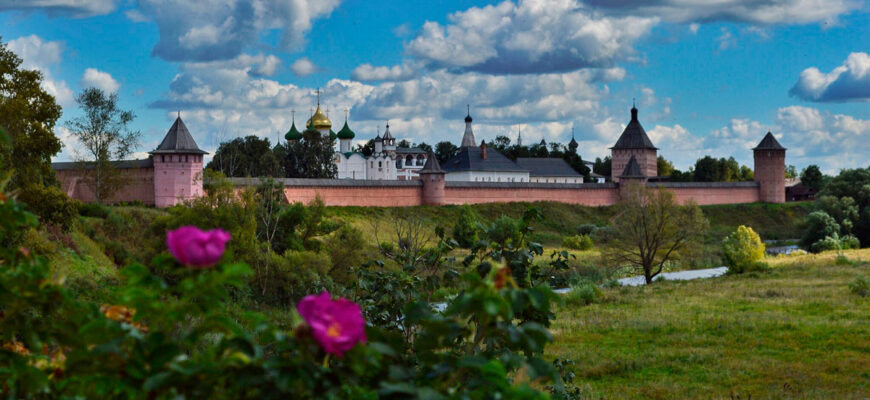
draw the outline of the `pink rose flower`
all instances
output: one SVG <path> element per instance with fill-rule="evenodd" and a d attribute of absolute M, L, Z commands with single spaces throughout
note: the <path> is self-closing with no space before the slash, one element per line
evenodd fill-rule
<path fill-rule="evenodd" d="M 297 304 L 297 311 L 310 327 L 314 338 L 323 348 L 327 352 L 341 357 L 357 343 L 362 343 L 366 341 L 365 324 L 360 307 L 355 303 L 343 298 L 332 300 L 328 292 L 324 291 L 319 295 L 308 295 Z"/>
<path fill-rule="evenodd" d="M 167 232 L 167 246 L 170 252 L 179 263 L 193 267 L 202 268 L 214 266 L 221 258 L 226 248 L 226 244 L 231 238 L 229 233 L 220 229 L 207 231 L 203 231 L 194 226 L 184 226 L 175 230 Z"/>

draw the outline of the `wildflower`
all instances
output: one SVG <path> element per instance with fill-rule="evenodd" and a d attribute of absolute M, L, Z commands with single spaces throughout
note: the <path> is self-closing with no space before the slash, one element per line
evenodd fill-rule
<path fill-rule="evenodd" d="M 210 267 L 216 264 L 220 259 L 226 248 L 226 244 L 231 238 L 229 233 L 220 229 L 205 231 L 193 226 L 184 226 L 167 233 L 167 246 L 170 252 L 180 264 L 201 268 Z"/>
<path fill-rule="evenodd" d="M 365 324 L 360 307 L 355 303 L 343 298 L 332 300 L 328 292 L 324 291 L 319 295 L 308 295 L 297 304 L 297 311 L 309 326 L 313 337 L 323 348 L 327 352 L 341 357 L 357 343 L 362 343 L 366 342 Z"/>
<path fill-rule="evenodd" d="M 135 310 L 121 305 L 111 305 L 105 304 L 101 306 L 100 311 L 109 319 L 114 321 L 128 324 L 143 332 L 148 332 L 148 327 L 138 322 L 133 322 L 133 318 L 135 315 Z"/>

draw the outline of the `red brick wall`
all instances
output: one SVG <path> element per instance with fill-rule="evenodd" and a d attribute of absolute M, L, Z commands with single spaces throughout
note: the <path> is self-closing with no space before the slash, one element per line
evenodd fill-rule
<path fill-rule="evenodd" d="M 614 204 L 618 198 L 618 190 L 613 188 L 578 189 L 574 188 L 557 189 L 553 188 L 481 188 L 447 187 L 445 191 L 445 204 L 471 204 L 505 202 L 522 202 L 551 201 L 592 206 L 598 206 Z"/>
<path fill-rule="evenodd" d="M 306 204 L 314 200 L 318 194 L 327 206 L 414 206 L 422 204 L 422 186 L 395 187 L 387 186 L 380 187 L 376 186 L 357 187 L 347 186 L 285 186 L 284 193 L 288 203 L 301 202 Z"/>
<path fill-rule="evenodd" d="M 116 192 L 108 202 L 112 203 L 140 201 L 146 205 L 155 205 L 154 184 L 154 168 L 148 168 L 137 168 L 119 169 L 120 173 L 124 175 L 127 183 Z M 70 197 L 83 202 L 93 202 L 95 198 L 92 188 L 83 181 L 80 171 L 71 169 L 69 170 L 59 170 L 55 171 L 63 191 Z"/>
<path fill-rule="evenodd" d="M 721 187 L 719 188 L 668 188 L 674 192 L 676 198 L 680 203 L 684 203 L 690 199 L 694 199 L 698 205 L 733 204 L 758 202 L 760 200 L 758 187 Z"/>

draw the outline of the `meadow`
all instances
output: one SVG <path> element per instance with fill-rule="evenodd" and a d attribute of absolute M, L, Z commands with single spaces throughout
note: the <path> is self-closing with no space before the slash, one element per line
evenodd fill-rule
<path fill-rule="evenodd" d="M 574 373 L 584 399 L 661 399 L 684 398 L 707 399 L 860 399 L 870 397 L 870 298 L 853 294 L 848 287 L 859 275 L 870 276 L 870 249 L 844 251 L 841 257 L 835 252 L 768 259 L 770 271 L 694 281 L 657 283 L 651 286 L 604 289 L 592 305 L 569 302 L 561 307 L 551 328 L 556 340 L 547 351 L 548 357 L 573 360 L 568 370 Z"/>

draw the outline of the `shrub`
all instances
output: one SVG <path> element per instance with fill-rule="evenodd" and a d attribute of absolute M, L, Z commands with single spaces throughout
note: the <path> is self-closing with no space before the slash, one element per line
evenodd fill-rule
<path fill-rule="evenodd" d="M 350 267 L 361 265 L 365 260 L 367 244 L 360 230 L 350 225 L 344 225 L 330 236 L 324 240 L 324 248 L 331 259 L 331 267 L 328 272 L 333 278 L 343 282 L 349 277 L 349 273 Z"/>
<path fill-rule="evenodd" d="M 38 216 L 42 222 L 59 226 L 67 231 L 78 213 L 78 209 L 80 202 L 69 198 L 59 188 L 52 186 L 44 186 L 33 184 L 23 188 L 18 195 L 18 199 L 28 205 L 28 209 Z"/>
<path fill-rule="evenodd" d="M 578 226 L 577 230 L 577 234 L 580 235 L 588 235 L 590 236 L 596 232 L 599 228 L 599 227 L 593 224 L 582 224 Z"/>
<path fill-rule="evenodd" d="M 593 246 L 593 242 L 591 238 L 587 235 L 574 235 L 572 236 L 564 237 L 562 241 L 562 246 L 574 250 L 583 250 L 583 251 L 591 249 Z"/>
<path fill-rule="evenodd" d="M 80 203 L 78 207 L 78 212 L 80 216 L 86 217 L 101 218 L 105 218 L 111 213 L 111 209 L 104 205 L 97 203 Z"/>
<path fill-rule="evenodd" d="M 734 233 L 725 238 L 723 245 L 723 252 L 727 263 L 729 267 L 729 272 L 736 273 L 742 273 L 747 271 L 754 270 L 758 268 L 757 264 L 764 258 L 765 252 L 765 246 L 758 235 L 752 228 L 741 225 Z"/>
<path fill-rule="evenodd" d="M 570 291 L 565 294 L 564 300 L 567 305 L 588 305 L 593 303 L 600 294 L 600 289 L 595 285 L 589 282 L 584 282 L 583 284 L 572 287 Z"/>
<path fill-rule="evenodd" d="M 854 294 L 863 297 L 867 297 L 870 293 L 870 282 L 862 275 L 858 275 L 855 279 L 849 286 L 850 291 Z"/>
<path fill-rule="evenodd" d="M 478 239 L 478 220 L 472 208 L 468 205 L 464 205 L 460 207 L 459 216 L 453 228 L 452 237 L 458 243 L 460 247 L 468 249 L 475 245 Z"/>
<path fill-rule="evenodd" d="M 829 237 L 838 237 L 841 228 L 834 218 L 823 211 L 814 211 L 808 215 L 805 223 L 806 229 L 800 244 L 806 248 L 810 248 L 814 252 L 819 252 L 812 249 L 817 243 Z"/>

